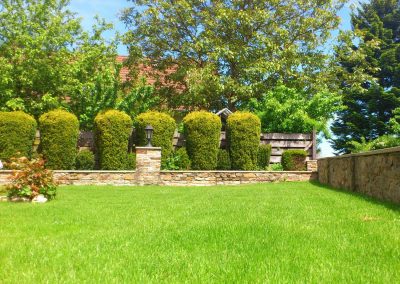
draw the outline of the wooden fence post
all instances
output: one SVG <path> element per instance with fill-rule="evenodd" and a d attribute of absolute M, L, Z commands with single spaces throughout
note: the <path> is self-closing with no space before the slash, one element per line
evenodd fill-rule
<path fill-rule="evenodd" d="M 316 130 L 317 129 L 313 128 L 312 135 L 312 160 L 316 160 L 317 156 L 316 134 Z"/>

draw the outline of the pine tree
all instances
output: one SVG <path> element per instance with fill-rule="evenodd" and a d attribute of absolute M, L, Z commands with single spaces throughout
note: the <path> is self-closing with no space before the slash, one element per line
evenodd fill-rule
<path fill-rule="evenodd" d="M 400 106 L 400 3 L 396 0 L 373 0 L 368 3 L 363 3 L 352 15 L 351 20 L 355 37 L 343 36 L 341 42 L 336 49 L 336 57 L 338 61 L 339 69 L 338 75 L 343 93 L 343 103 L 346 108 L 337 113 L 337 117 L 332 126 L 332 130 L 336 137 L 332 144 L 337 153 L 347 153 L 351 151 L 351 141 L 361 142 L 363 136 L 367 142 L 380 136 L 391 132 L 389 122 L 394 115 L 393 111 Z M 360 88 L 356 88 L 355 77 L 361 80 Z"/>

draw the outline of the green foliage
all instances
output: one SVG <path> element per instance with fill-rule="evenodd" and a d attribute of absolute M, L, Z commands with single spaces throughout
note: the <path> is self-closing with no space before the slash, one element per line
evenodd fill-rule
<path fill-rule="evenodd" d="M 235 112 L 228 117 L 227 122 L 227 141 L 232 165 L 232 169 L 239 170 L 253 170 L 257 169 L 257 158 L 260 141 L 261 123 L 257 116 L 248 112 Z"/>
<path fill-rule="evenodd" d="M 231 162 L 230 158 L 229 153 L 227 150 L 223 149 L 219 149 L 218 153 L 217 170 L 230 170 L 231 168 Z"/>
<path fill-rule="evenodd" d="M 0 112 L 0 160 L 7 160 L 13 157 L 18 156 L 23 156 L 30 157 L 32 153 L 32 148 L 35 136 L 37 123 L 34 118 L 27 114 L 22 112 Z"/>
<path fill-rule="evenodd" d="M 365 138 L 363 137 L 361 138 L 361 142 L 355 141 L 348 142 L 350 143 L 349 148 L 351 149 L 351 153 L 356 153 L 365 152 L 373 150 L 383 149 L 387 148 L 400 146 L 400 137 L 399 137 L 395 135 L 384 135 L 382 136 L 377 138 L 377 139 L 367 142 Z"/>
<path fill-rule="evenodd" d="M 79 135 L 79 122 L 75 115 L 72 114 L 63 110 L 54 110 L 42 115 L 39 119 L 39 123 L 41 138 L 39 149 L 46 161 L 46 167 L 57 170 L 69 170 L 74 168 L 77 151 L 77 143 Z"/>
<path fill-rule="evenodd" d="M 7 164 L 7 167 L 14 170 L 12 174 L 10 184 L 8 184 L 6 188 L 8 192 L 8 197 L 25 197 L 31 199 L 40 194 L 44 195 L 49 200 L 55 198 L 57 186 L 54 180 L 52 171 L 45 168 L 45 161 L 41 158 L 34 159 L 30 160 L 24 156 L 20 158 L 12 158 L 10 163 Z"/>
<path fill-rule="evenodd" d="M 328 62 L 330 55 L 322 51 L 340 21 L 336 14 L 346 0 L 324 1 L 292 0 L 284 1 L 203 1 L 183 0 L 173 1 L 146 0 L 133 2 L 137 5 L 125 10 L 122 19 L 130 30 L 125 35 L 124 41 L 129 47 L 132 67 L 139 66 L 139 62 L 144 62 L 160 73 L 167 76 L 158 76 L 159 93 L 170 106 L 187 106 L 200 109 L 219 109 L 224 105 L 233 110 L 251 98 L 257 98 L 270 89 L 284 82 L 290 87 L 294 87 L 300 90 L 307 89 L 310 95 L 316 94 L 331 87 L 330 66 Z M 174 84 L 186 88 L 173 88 Z M 179 95 L 170 94 L 176 91 Z"/>
<path fill-rule="evenodd" d="M 217 115 L 204 111 L 191 112 L 183 119 L 186 142 L 186 149 L 191 161 L 191 168 L 194 170 L 214 170 L 217 166 L 217 156 L 220 142 L 221 120 Z"/>
<path fill-rule="evenodd" d="M 125 94 L 121 95 L 120 101 L 116 104 L 116 109 L 123 111 L 129 115 L 132 119 L 138 115 L 145 112 L 149 111 L 150 109 L 154 109 L 159 103 L 159 98 L 154 92 L 154 87 L 147 85 L 146 79 L 142 78 L 139 82 L 137 86 L 129 86 L 129 91 Z"/>
<path fill-rule="evenodd" d="M 354 150 L 351 140 L 362 144 L 373 140 L 383 135 L 396 133 L 396 108 L 400 108 L 400 44 L 399 37 L 400 23 L 399 19 L 400 9 L 398 1 L 394 0 L 383 1 L 379 0 L 372 0 L 361 3 L 351 16 L 353 32 L 342 33 L 340 42 L 335 51 L 336 55 L 338 84 L 342 88 L 344 109 L 337 113 L 336 119 L 332 126 L 332 130 L 334 134 L 333 147 L 338 153 L 347 153 Z"/>
<path fill-rule="evenodd" d="M 283 167 L 281 163 L 275 163 L 270 165 L 269 165 L 267 169 L 269 171 L 283 171 Z"/>
<path fill-rule="evenodd" d="M 168 114 L 152 111 L 144 113 L 137 116 L 135 120 L 135 124 L 136 144 L 140 146 L 145 146 L 147 143 L 145 129 L 147 125 L 151 125 L 154 129 L 152 141 L 153 146 L 162 148 L 162 163 L 165 163 L 166 159 L 170 156 L 173 150 L 173 146 L 172 142 L 176 126 L 175 120 Z"/>
<path fill-rule="evenodd" d="M 134 153 L 127 153 L 126 164 L 126 168 L 124 169 L 129 170 L 135 170 L 136 168 L 136 154 Z"/>
<path fill-rule="evenodd" d="M 272 149 L 272 148 L 271 144 L 263 144 L 259 146 L 258 151 L 257 161 L 258 169 L 262 170 L 266 170 L 269 166 Z"/>
<path fill-rule="evenodd" d="M 89 150 L 83 150 L 79 152 L 76 158 L 76 160 L 75 169 L 80 170 L 93 170 L 95 165 L 95 158 L 93 153 Z"/>
<path fill-rule="evenodd" d="M 284 171 L 301 171 L 306 169 L 306 163 L 307 152 L 304 150 L 287 150 L 282 153 L 281 162 Z"/>
<path fill-rule="evenodd" d="M 190 169 L 190 165 L 191 163 L 189 157 L 185 148 L 181 147 L 174 152 L 167 158 L 165 163 L 163 167 L 163 169 L 168 170 L 188 170 Z"/>
<path fill-rule="evenodd" d="M 96 161 L 97 167 L 103 170 L 123 170 L 128 167 L 127 162 L 128 141 L 131 133 L 132 121 L 128 115 L 120 111 L 114 110 L 110 110 L 103 113 L 98 114 L 95 119 L 95 131 L 96 153 Z"/>
<path fill-rule="evenodd" d="M 258 115 L 262 124 L 262 131 L 268 133 L 276 132 L 281 133 L 311 133 L 315 127 L 318 131 L 324 131 L 328 136 L 327 123 L 329 119 L 333 118 L 333 113 L 341 109 L 341 97 L 335 93 L 323 92 L 319 92 L 312 95 L 307 91 L 299 91 L 293 88 L 290 88 L 280 85 L 267 92 L 259 99 L 251 99 L 248 104 L 243 105 L 243 108 L 252 111 Z"/>

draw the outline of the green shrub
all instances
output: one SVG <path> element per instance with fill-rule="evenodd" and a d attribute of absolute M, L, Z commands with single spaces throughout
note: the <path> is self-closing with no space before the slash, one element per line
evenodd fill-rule
<path fill-rule="evenodd" d="M 304 150 L 288 150 L 284 151 L 281 158 L 281 163 L 284 171 L 301 171 L 306 169 L 306 162 L 307 152 Z"/>
<path fill-rule="evenodd" d="M 83 150 L 79 152 L 76 158 L 76 164 L 75 168 L 78 170 L 93 170 L 95 165 L 95 161 L 94 154 L 89 150 Z"/>
<path fill-rule="evenodd" d="M 126 164 L 125 169 L 128 170 L 135 170 L 136 168 L 136 154 L 134 153 L 127 153 Z"/>
<path fill-rule="evenodd" d="M 163 165 L 163 169 L 166 170 L 189 170 L 190 168 L 190 160 L 186 150 L 183 146 L 177 150 L 170 155 L 166 160 L 165 164 Z"/>
<path fill-rule="evenodd" d="M 195 170 L 214 170 L 217 165 L 217 157 L 219 146 L 221 126 L 221 120 L 217 115 L 204 111 L 191 112 L 183 119 L 186 142 L 186 149 L 191 161 L 191 168 Z"/>
<path fill-rule="evenodd" d="M 262 170 L 266 170 L 268 167 L 269 166 L 272 149 L 272 148 L 271 144 L 262 144 L 264 145 L 260 145 L 258 151 L 258 155 L 257 159 L 258 169 Z"/>
<path fill-rule="evenodd" d="M 40 151 L 46 161 L 46 167 L 57 170 L 67 170 L 74 169 L 77 152 L 77 144 L 79 133 L 79 123 L 76 116 L 64 110 L 53 110 L 42 115 L 39 119 L 40 133 L 41 139 L 39 147 Z"/>
<path fill-rule="evenodd" d="M 393 147 L 400 146 L 400 137 L 399 137 L 395 135 L 383 135 L 374 140 L 370 141 L 367 142 L 365 138 L 363 137 L 361 138 L 361 142 L 353 141 L 349 142 L 349 144 L 352 148 L 351 153 L 358 153 L 387 148 Z"/>
<path fill-rule="evenodd" d="M 120 111 L 114 110 L 110 110 L 99 114 L 95 117 L 95 132 L 96 154 L 96 166 L 103 170 L 123 170 L 127 168 L 127 161 L 128 157 L 127 155 L 129 139 L 131 133 L 132 121 L 128 115 Z"/>
<path fill-rule="evenodd" d="M 21 157 L 19 158 L 11 158 L 9 168 L 14 170 L 10 179 L 10 183 L 6 187 L 6 189 L 10 198 L 15 197 L 22 197 L 32 199 L 41 194 L 45 196 L 49 200 L 53 199 L 56 195 L 57 185 L 53 178 L 53 172 L 45 168 L 45 161 L 40 157 L 30 160 L 26 157 Z"/>
<path fill-rule="evenodd" d="M 32 154 L 32 150 L 37 126 L 35 119 L 31 116 L 23 112 L 0 112 L 0 160 L 6 161 L 13 157 L 20 156 L 25 156 L 30 158 Z"/>
<path fill-rule="evenodd" d="M 233 170 L 253 170 L 257 169 L 257 158 L 260 141 L 261 123 L 259 118 L 254 114 L 246 112 L 235 112 L 228 117 L 227 122 L 227 142 Z"/>
<path fill-rule="evenodd" d="M 163 164 L 173 151 L 173 136 L 176 128 L 176 124 L 174 119 L 170 115 L 163 113 L 152 111 L 150 112 L 143 113 L 137 116 L 135 121 L 136 137 L 136 145 L 143 146 L 147 145 L 147 141 L 145 133 L 145 129 L 147 125 L 151 125 L 154 130 L 152 140 L 152 145 L 156 147 L 162 147 L 162 162 Z"/>
<path fill-rule="evenodd" d="M 281 163 L 275 163 L 270 165 L 269 165 L 267 169 L 269 171 L 283 171 L 283 168 Z"/>
<path fill-rule="evenodd" d="M 228 151 L 223 149 L 219 149 L 218 154 L 217 169 L 220 170 L 230 170 L 231 168 L 231 162 L 230 158 L 229 153 Z"/>
<path fill-rule="evenodd" d="M 178 157 L 176 165 L 177 165 L 180 170 L 189 170 L 191 167 L 191 162 L 188 154 L 185 147 L 181 147 L 175 151 L 175 156 L 177 156 Z"/>

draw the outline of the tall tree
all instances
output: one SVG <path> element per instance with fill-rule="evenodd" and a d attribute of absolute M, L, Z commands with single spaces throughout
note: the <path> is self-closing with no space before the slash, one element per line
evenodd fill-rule
<path fill-rule="evenodd" d="M 98 19 L 91 32 L 82 29 L 80 20 L 75 14 L 68 10 L 69 0 L 0 0 L 0 110 L 23 110 L 37 117 L 44 112 L 54 108 L 62 107 L 71 111 L 78 116 L 82 128 L 89 129 L 93 126 L 93 121 L 98 112 L 110 108 L 120 108 L 133 115 L 148 105 L 144 103 L 136 107 L 136 97 L 146 102 L 151 99 L 152 87 L 140 85 L 137 89 L 133 86 L 130 91 L 123 92 L 120 80 L 119 73 L 121 66 L 116 60 L 118 40 L 107 40 L 103 37 L 103 33 L 112 29 L 112 25 Z"/>
<path fill-rule="evenodd" d="M 396 129 L 396 108 L 400 107 L 400 3 L 396 0 L 372 0 L 371 2 L 360 4 L 357 10 L 353 12 L 351 19 L 354 35 L 343 33 L 341 42 L 336 49 L 336 56 L 339 68 L 337 73 L 343 93 L 343 103 L 345 108 L 337 113 L 337 117 L 332 126 L 332 130 L 336 137 L 332 144 L 337 153 L 347 153 L 351 151 L 355 141 L 360 142 L 373 140 Z"/>
<path fill-rule="evenodd" d="M 328 55 L 324 53 L 322 48 L 338 25 L 339 19 L 336 15 L 337 11 L 346 0 L 311 1 L 307 0 L 224 0 L 216 1 L 182 0 L 173 1 L 159 0 L 130 0 L 134 6 L 125 10 L 122 18 L 130 30 L 124 37 L 130 49 L 130 61 L 134 67 L 141 61 L 151 66 L 155 78 L 161 74 L 167 74 L 159 81 L 158 90 L 168 105 L 174 107 L 185 105 L 192 108 L 216 109 L 226 106 L 234 110 L 252 98 L 260 98 L 262 94 L 274 87 L 282 84 L 312 94 L 331 89 L 331 77 L 329 72 Z"/>

